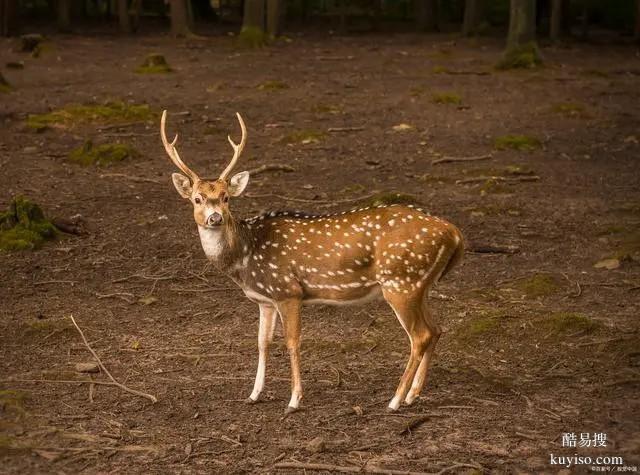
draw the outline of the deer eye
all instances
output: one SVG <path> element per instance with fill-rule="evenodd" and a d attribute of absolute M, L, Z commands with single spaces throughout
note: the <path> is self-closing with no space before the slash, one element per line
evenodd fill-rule
<path fill-rule="evenodd" d="M 195 199 L 194 200 L 196 204 L 201 204 L 202 201 L 200 197 L 195 197 Z"/>

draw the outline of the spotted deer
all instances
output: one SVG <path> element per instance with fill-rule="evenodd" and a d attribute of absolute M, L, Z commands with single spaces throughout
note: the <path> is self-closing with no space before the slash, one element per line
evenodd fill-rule
<path fill-rule="evenodd" d="M 191 201 L 202 246 L 207 258 L 236 283 L 250 300 L 259 305 L 258 364 L 254 387 L 247 402 L 257 402 L 264 387 L 269 344 L 273 338 L 277 314 L 280 318 L 291 365 L 291 396 L 286 413 L 298 409 L 302 396 L 300 367 L 301 306 L 305 304 L 358 304 L 381 297 L 389 304 L 409 337 L 410 355 L 396 391 L 388 406 L 389 410 L 396 411 L 402 402 L 410 404 L 416 399 L 426 382 L 431 359 L 441 331 L 427 304 L 428 291 L 439 279 L 450 271 L 463 256 L 463 240 L 460 231 L 453 225 L 411 205 L 387 205 L 363 207 L 331 214 L 308 214 L 300 212 L 274 211 L 244 220 L 235 219 L 230 210 L 229 200 L 242 194 L 249 181 L 249 173 L 245 171 L 230 176 L 246 144 L 247 130 L 240 114 L 236 114 L 243 135 L 239 144 L 228 138 L 234 152 L 231 161 L 216 180 L 203 180 L 182 161 L 176 148 L 177 137 L 170 143 L 165 133 L 166 115 L 164 110 L 161 120 L 161 136 L 167 155 L 182 172 L 172 174 L 174 186 L 182 197 Z"/>

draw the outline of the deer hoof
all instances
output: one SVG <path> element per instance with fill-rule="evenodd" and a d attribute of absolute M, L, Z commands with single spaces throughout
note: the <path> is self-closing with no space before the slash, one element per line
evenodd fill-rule
<path fill-rule="evenodd" d="M 253 399 L 250 397 L 248 397 L 245 401 L 246 404 L 255 404 L 259 402 L 259 398 Z"/>
<path fill-rule="evenodd" d="M 284 412 L 286 416 L 298 411 L 299 409 L 299 408 L 291 406 L 287 406 L 287 407 Z"/>

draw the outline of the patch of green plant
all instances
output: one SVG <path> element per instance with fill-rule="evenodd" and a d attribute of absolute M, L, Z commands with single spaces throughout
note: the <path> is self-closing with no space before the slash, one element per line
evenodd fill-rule
<path fill-rule="evenodd" d="M 454 183 L 455 179 L 445 176 L 438 175 L 434 175 L 429 173 L 425 173 L 416 177 L 418 181 L 425 183 L 432 184 L 437 184 Z"/>
<path fill-rule="evenodd" d="M 317 104 L 311 108 L 311 112 L 322 114 L 331 114 L 335 115 L 343 112 L 343 110 L 340 106 L 332 104 Z"/>
<path fill-rule="evenodd" d="M 8 93 L 12 91 L 13 89 L 9 83 L 4 77 L 1 72 L 0 74 L 0 93 Z"/>
<path fill-rule="evenodd" d="M 136 158 L 141 154 L 131 146 L 119 143 L 94 145 L 91 140 L 87 140 L 82 146 L 70 152 L 68 156 L 69 160 L 85 166 L 94 165 L 101 166 L 105 166 L 122 161 L 128 158 Z"/>
<path fill-rule="evenodd" d="M 57 235 L 57 231 L 54 225 L 46 219 L 41 208 L 27 199 L 21 196 L 15 196 L 11 202 L 7 211 L 0 214 L 0 250 L 5 252 L 29 249 L 35 249 L 39 247 L 47 240 L 54 239 Z"/>
<path fill-rule="evenodd" d="M 541 142 L 537 138 L 525 135 L 506 135 L 498 137 L 494 140 L 494 147 L 498 150 L 514 149 L 520 151 L 532 151 L 541 147 Z"/>
<path fill-rule="evenodd" d="M 29 115 L 26 121 L 27 127 L 37 131 L 42 131 L 50 127 L 55 127 L 70 128 L 78 125 L 90 123 L 113 124 L 140 121 L 148 121 L 156 118 L 156 113 L 147 105 L 128 104 L 121 101 L 113 101 L 98 105 L 69 105 L 57 110 L 48 113 Z"/>
<path fill-rule="evenodd" d="M 440 93 L 434 93 L 432 96 L 432 102 L 439 104 L 452 104 L 457 105 L 461 104 L 462 100 L 461 96 L 457 94 L 448 92 L 444 92 Z"/>
<path fill-rule="evenodd" d="M 528 278 L 515 281 L 514 287 L 524 293 L 524 296 L 529 299 L 534 299 L 551 295 L 557 292 L 560 287 L 560 285 L 554 276 L 550 274 L 537 273 Z"/>
<path fill-rule="evenodd" d="M 264 47 L 264 46 L 268 45 L 273 38 L 261 28 L 253 27 L 243 27 L 237 38 L 237 42 L 238 46 L 251 49 Z"/>
<path fill-rule="evenodd" d="M 589 117 L 589 116 L 584 105 L 577 103 L 561 103 L 553 106 L 552 109 L 553 112 L 563 115 L 567 117 L 578 118 L 585 118 Z"/>
<path fill-rule="evenodd" d="M 153 53 L 148 55 L 140 66 L 134 71 L 139 74 L 164 74 L 173 72 L 173 69 L 169 65 L 163 55 L 157 53 Z"/>
<path fill-rule="evenodd" d="M 321 142 L 326 136 L 325 132 L 309 129 L 305 129 L 290 133 L 282 138 L 282 142 L 289 144 L 300 143 L 304 144 Z"/>
<path fill-rule="evenodd" d="M 356 184 L 352 184 L 348 185 L 341 190 L 341 193 L 346 193 L 350 194 L 357 193 L 361 193 L 365 191 L 366 187 L 363 185 L 359 183 L 354 183 Z"/>
<path fill-rule="evenodd" d="M 449 72 L 449 69 L 445 67 L 440 65 L 433 66 L 432 73 L 437 74 L 445 74 Z"/>
<path fill-rule="evenodd" d="M 258 85 L 257 87 L 259 90 L 263 90 L 270 91 L 287 89 L 290 87 L 285 82 L 277 80 L 269 80 L 271 81 L 266 81 Z"/>
<path fill-rule="evenodd" d="M 544 319 L 541 323 L 548 331 L 558 334 L 581 332 L 589 333 L 600 327 L 600 323 L 583 314 L 571 312 L 557 312 Z"/>
<path fill-rule="evenodd" d="M 529 42 L 512 48 L 508 48 L 501 59 L 495 67 L 500 70 L 519 69 L 530 69 L 538 67 L 543 63 L 537 45 L 533 42 Z"/>
<path fill-rule="evenodd" d="M 372 207 L 396 204 L 420 204 L 418 198 L 410 194 L 391 192 L 382 192 L 368 198 L 361 203 L 360 206 L 367 206 Z"/>

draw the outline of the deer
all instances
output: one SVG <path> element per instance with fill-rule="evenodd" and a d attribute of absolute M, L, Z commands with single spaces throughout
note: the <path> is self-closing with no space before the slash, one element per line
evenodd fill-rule
<path fill-rule="evenodd" d="M 169 143 L 165 131 L 167 110 L 162 113 L 160 128 L 162 142 L 167 155 L 182 173 L 172 173 L 172 181 L 179 195 L 193 204 L 193 215 L 205 255 L 219 271 L 227 274 L 251 302 L 259 306 L 258 362 L 254 385 L 247 403 L 258 402 L 265 384 L 268 353 L 279 315 L 291 368 L 291 398 L 284 413 L 288 414 L 299 409 L 303 395 L 300 371 L 301 310 L 303 306 L 315 304 L 358 305 L 381 298 L 389 305 L 409 338 L 410 354 L 396 391 L 388 406 L 388 411 L 397 411 L 402 403 L 409 405 L 416 400 L 426 383 L 432 356 L 442 331 L 427 302 L 429 289 L 453 269 L 462 258 L 464 251 L 463 236 L 456 226 L 413 205 L 394 204 L 362 207 L 329 214 L 314 214 L 295 211 L 271 211 L 246 219 L 237 219 L 231 212 L 229 199 L 239 197 L 247 186 L 251 174 L 245 170 L 231 176 L 246 145 L 247 129 L 240 114 L 236 113 L 242 135 L 239 145 L 227 136 L 233 151 L 232 159 L 216 180 L 202 179 L 183 162 L 176 147 L 178 135 Z"/>

